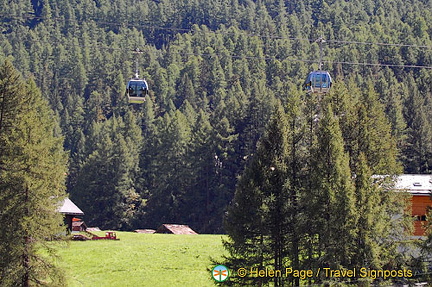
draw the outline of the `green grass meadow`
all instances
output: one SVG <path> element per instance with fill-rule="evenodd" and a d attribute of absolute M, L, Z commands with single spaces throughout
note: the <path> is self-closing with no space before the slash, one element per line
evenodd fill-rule
<path fill-rule="evenodd" d="M 219 261 L 224 253 L 222 244 L 221 235 L 183 235 L 161 234 L 141 234 L 129 232 L 117 232 L 117 236 L 120 240 L 106 240 L 72 241 L 66 246 L 60 247 L 58 253 L 61 258 L 60 264 L 66 272 L 68 280 L 68 286 L 74 287 L 91 286 L 181 286 L 215 286 L 210 273 L 207 269 L 212 267 L 211 258 Z M 102 231 L 97 234 L 104 234 Z"/>

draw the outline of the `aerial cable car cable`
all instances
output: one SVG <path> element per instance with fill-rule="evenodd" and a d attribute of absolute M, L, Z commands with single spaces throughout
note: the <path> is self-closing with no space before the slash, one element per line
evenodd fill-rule
<path fill-rule="evenodd" d="M 361 62 L 340 61 L 336 60 L 332 61 L 326 60 L 322 60 L 322 63 L 337 64 L 364 66 L 384 67 L 397 68 L 411 68 L 428 69 L 432 69 L 432 66 L 424 65 L 398 64 L 377 63 Z M 229 55 L 228 57 L 235 59 L 253 59 L 269 61 L 280 60 L 285 60 L 291 62 L 298 62 L 313 63 L 317 61 L 315 60 L 297 58 L 293 58 L 287 57 L 283 59 L 269 56 L 257 56 L 235 55 Z M 128 49 L 124 48 L 118 48 L 96 44 L 87 45 L 83 44 L 72 44 L 69 46 L 78 46 L 84 48 L 94 48 L 104 50 L 122 51 L 126 51 L 134 53 L 139 53 L 141 54 L 145 52 L 139 49 L 133 50 Z M 189 53 L 179 51 L 181 52 L 169 52 L 175 54 L 189 56 L 210 56 L 213 54 L 203 53 Z M 147 52 L 151 53 L 155 53 L 160 54 L 161 50 Z M 54 36 L 50 36 L 55 38 L 60 43 L 61 41 Z M 330 42 L 330 40 L 325 40 L 326 42 Z M 218 52 L 214 54 L 219 56 Z M 222 55 L 225 57 L 228 55 Z"/>
<path fill-rule="evenodd" d="M 361 66 L 368 66 L 381 67 L 400 68 L 413 68 L 428 69 L 432 69 L 432 66 L 420 65 L 393 64 L 379 63 L 373 63 L 361 62 L 363 63 L 357 62 L 337 61 L 324 61 L 324 62 L 336 64 L 354 65 Z"/>
<path fill-rule="evenodd" d="M 362 62 L 336 61 L 328 61 L 322 60 L 323 63 L 338 64 L 350 65 L 363 66 L 386 67 L 395 68 L 411 68 L 428 69 L 432 69 L 432 66 L 422 65 L 400 64 L 374 63 Z M 311 63 L 315 62 L 314 60 L 294 58 L 287 57 L 283 59 L 279 59 L 274 57 L 264 56 L 265 57 L 257 56 L 231 55 L 227 57 L 235 59 L 259 59 L 267 61 L 280 60 L 284 60 L 292 62 L 302 62 Z M 122 48 L 118 48 L 96 44 L 87 45 L 83 44 L 72 44 L 69 46 L 75 46 L 100 49 L 106 50 L 123 51 L 131 51 L 128 49 Z M 199 53 L 173 52 L 170 53 L 184 55 L 207 56 L 212 54 Z M 362 42 L 362 43 L 374 45 L 379 43 Z M 397 45 L 410 47 L 413 45 L 398 44 Z M 149 51 L 149 53 L 160 53 L 160 50 L 156 51 Z M 52 35 L 50 36 L 54 38 L 61 43 L 61 41 Z M 334 42 L 337 40 L 325 40 L 328 42 Z M 380 43 L 386 45 L 394 45 L 392 44 Z M 432 48 L 432 46 L 426 46 L 424 47 Z M 137 49 L 132 52 L 136 53 Z M 35 42 L 42 42 L 40 41 L 32 41 Z M 341 41 L 344 42 L 350 42 L 348 41 Z M 138 52 L 143 53 L 141 50 Z M 310 40 L 308 39 L 302 39 L 305 40 Z M 218 55 L 217 53 L 214 54 Z"/>
<path fill-rule="evenodd" d="M 194 28 L 163 27 L 150 24 L 134 24 L 114 22 L 105 21 L 101 21 L 97 18 L 89 19 L 100 24 L 132 27 L 139 28 L 146 28 L 158 30 L 176 31 L 189 32 L 194 32 Z M 414 44 L 392 43 L 378 42 L 356 41 L 339 40 L 335 39 L 327 39 L 326 41 L 330 43 L 352 44 L 359 45 L 368 45 L 385 46 L 402 47 L 406 47 L 428 49 L 432 49 L 432 45 L 418 45 Z M 307 41 L 312 43 L 316 41 L 316 39 L 303 38 L 295 37 L 286 37 L 274 35 L 262 35 L 248 32 L 247 37 L 254 37 L 274 39 L 283 39 L 295 41 Z M 47 18 L 43 16 L 26 15 L 16 16 L 10 15 L 0 14 L 0 18 L 15 19 L 33 19 L 48 20 L 61 21 L 65 19 L 61 17 L 55 17 Z M 216 31 L 208 30 L 214 33 L 233 34 L 232 32 Z M 241 30 L 240 31 L 247 32 L 249 31 Z M 75 22 L 79 22 L 78 20 Z"/>
<path fill-rule="evenodd" d="M 422 48 L 428 49 L 432 49 L 432 46 L 425 45 L 405 44 L 392 43 L 376 42 L 370 42 L 354 41 L 334 40 L 328 40 L 326 41 L 334 43 L 351 44 L 371 45 L 383 46 L 402 47 Z"/>
<path fill-rule="evenodd" d="M 323 62 L 323 52 L 322 43 L 325 43 L 326 42 L 324 38 L 323 40 L 323 37 L 321 37 L 317 39 L 316 42 L 319 43 L 320 53 L 319 66 L 319 70 L 323 69 L 322 68 Z"/>
<path fill-rule="evenodd" d="M 339 60 L 332 61 L 326 60 L 322 60 L 322 63 L 351 65 L 362 66 L 386 67 L 395 68 L 411 68 L 428 69 L 432 69 L 432 66 L 422 65 L 398 64 L 376 63 L 360 62 L 338 61 Z M 269 61 L 280 60 L 285 60 L 291 62 L 298 62 L 313 63 L 317 61 L 315 60 L 296 58 L 291 58 L 287 57 L 282 59 L 274 57 L 266 56 L 256 56 L 234 55 L 227 56 L 233 59 L 253 59 Z M 108 46 L 98 45 L 93 44 L 91 45 L 78 44 L 79 47 L 90 47 L 98 49 L 120 51 L 130 51 L 129 49 L 121 48 L 117 48 Z M 203 53 L 189 53 L 179 51 L 181 52 L 169 52 L 175 54 L 189 56 L 210 56 L 213 54 Z M 150 53 L 160 53 L 160 49 L 156 51 L 147 51 Z M 214 54 L 219 56 L 218 52 Z M 132 52 L 136 53 L 136 49 Z M 140 50 L 140 53 L 144 53 L 144 52 Z M 225 57 L 228 55 L 222 55 Z M 72 46 L 75 44 L 71 44 Z"/>

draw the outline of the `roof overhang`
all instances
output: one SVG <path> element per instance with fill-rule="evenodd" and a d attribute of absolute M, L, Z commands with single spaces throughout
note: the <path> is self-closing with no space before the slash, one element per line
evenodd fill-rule
<path fill-rule="evenodd" d="M 84 215 L 84 212 L 77 207 L 69 198 L 65 198 L 63 202 L 63 203 L 58 210 L 61 213 L 67 215 Z"/>

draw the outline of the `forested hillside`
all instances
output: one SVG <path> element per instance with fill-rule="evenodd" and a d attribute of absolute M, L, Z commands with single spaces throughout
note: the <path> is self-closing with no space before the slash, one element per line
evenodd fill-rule
<path fill-rule="evenodd" d="M 361 95 L 375 95 L 386 115 L 399 151 L 398 157 L 406 173 L 430 173 L 432 169 L 432 10 L 432 2 L 424 0 L 293 1 L 207 0 L 194 1 L 106 0 L 12 0 L 0 2 L 0 61 L 8 58 L 25 77 L 32 77 L 54 110 L 65 139 L 64 146 L 69 155 L 68 192 L 73 200 L 85 212 L 88 225 L 118 229 L 153 228 L 163 223 L 185 223 L 200 232 L 223 232 L 222 218 L 233 197 L 238 177 L 256 152 L 256 146 L 279 100 L 287 109 L 292 98 L 307 99 L 301 85 L 310 71 L 318 68 L 319 46 L 313 41 L 322 36 L 327 41 L 324 46 L 324 69 L 329 71 L 340 91 L 361 100 Z M 126 83 L 134 73 L 137 60 L 139 73 L 149 82 L 150 92 L 144 105 L 129 105 L 125 94 Z M 348 95 L 341 104 L 350 104 Z M 373 171 L 384 171 L 377 166 Z"/>

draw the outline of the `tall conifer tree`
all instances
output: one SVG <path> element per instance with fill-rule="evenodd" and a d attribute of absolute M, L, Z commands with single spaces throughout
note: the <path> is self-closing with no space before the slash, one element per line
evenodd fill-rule
<path fill-rule="evenodd" d="M 104 228 L 119 228 L 124 229 L 131 228 L 135 216 L 141 203 L 141 198 L 136 189 L 136 179 L 139 172 L 139 153 L 141 149 L 141 132 L 131 111 L 122 118 L 113 117 L 104 123 L 94 123 L 92 136 L 89 144 L 89 155 L 85 160 L 77 177 L 77 183 L 72 190 L 71 195 L 76 202 L 84 211 L 90 215 L 88 219 L 89 223 Z"/>
<path fill-rule="evenodd" d="M 347 268 L 351 266 L 354 252 L 353 240 L 355 235 L 356 223 L 354 189 L 351 179 L 348 154 L 344 150 L 342 134 L 339 126 L 338 119 L 334 116 L 332 108 L 329 104 L 324 110 L 323 118 L 320 120 L 317 132 L 317 141 L 311 153 L 313 159 L 311 172 L 312 188 L 310 195 L 312 204 L 308 206 L 308 216 L 309 220 L 314 222 L 315 231 L 318 240 L 315 251 L 319 256 L 316 260 L 316 267 Z"/>
<path fill-rule="evenodd" d="M 46 101 L 42 97 L 33 80 L 26 83 L 21 79 L 10 63 L 6 62 L 0 68 L 0 219 L 5 224 L 0 232 L 0 286 L 30 286 L 44 284 L 58 286 L 65 284 L 62 276 L 51 260 L 41 255 L 41 248 L 53 253 L 52 244 L 47 244 L 46 240 L 62 233 L 63 231 L 61 214 L 57 212 L 59 205 L 65 195 L 65 189 L 64 176 L 66 172 L 66 159 L 62 144 L 62 138 L 54 135 L 55 121 Z"/>
<path fill-rule="evenodd" d="M 232 204 L 228 209 L 228 214 L 226 220 L 226 229 L 230 237 L 224 244 L 230 254 L 227 260 L 227 265 L 234 269 L 246 266 L 261 269 L 267 266 L 272 266 L 276 269 L 281 270 L 283 266 L 286 254 L 287 238 L 287 204 L 289 196 L 287 177 L 287 160 L 289 151 L 288 138 L 288 126 L 283 108 L 279 105 L 270 122 L 265 134 L 259 143 L 257 152 L 239 181 Z M 283 278 L 260 278 L 249 276 L 245 278 L 236 277 L 232 278 L 232 282 L 257 285 L 273 280 L 275 286 L 281 286 Z"/>

